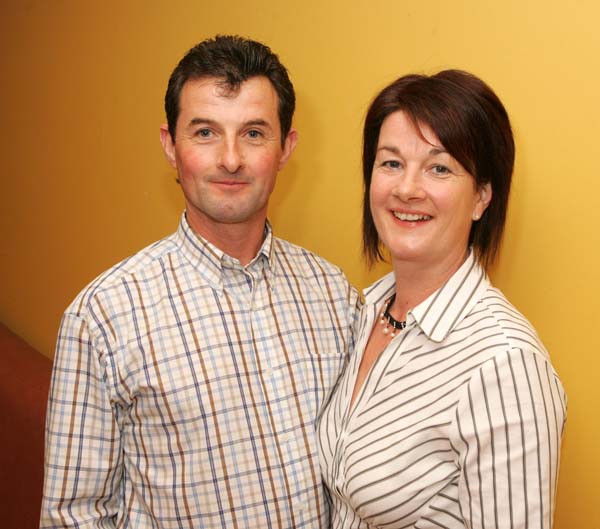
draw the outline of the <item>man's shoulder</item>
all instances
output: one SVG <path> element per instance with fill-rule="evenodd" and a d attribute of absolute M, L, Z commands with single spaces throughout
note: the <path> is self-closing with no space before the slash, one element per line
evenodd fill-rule
<path fill-rule="evenodd" d="M 346 278 L 340 267 L 330 262 L 323 257 L 303 247 L 286 240 L 274 237 L 274 251 L 278 262 L 283 272 L 287 274 L 291 273 L 305 277 L 318 277 L 327 276 L 338 277 L 347 282 Z"/>
<path fill-rule="evenodd" d="M 340 267 L 330 262 L 323 257 L 301 246 L 279 238 L 274 238 L 273 251 L 276 264 L 273 268 L 274 273 L 279 276 L 278 280 L 286 284 L 294 283 L 303 285 L 304 292 L 309 291 L 323 299 L 329 300 L 331 304 L 349 316 L 351 321 L 355 321 L 361 304 L 360 296 L 354 287 L 349 281 Z"/>
<path fill-rule="evenodd" d="M 98 296 L 107 293 L 115 295 L 124 294 L 127 289 L 136 283 L 141 284 L 147 283 L 159 274 L 164 265 L 165 258 L 178 249 L 176 234 L 172 234 L 151 244 L 114 265 L 99 275 L 82 289 L 67 309 L 67 313 L 80 314 L 91 301 Z"/>

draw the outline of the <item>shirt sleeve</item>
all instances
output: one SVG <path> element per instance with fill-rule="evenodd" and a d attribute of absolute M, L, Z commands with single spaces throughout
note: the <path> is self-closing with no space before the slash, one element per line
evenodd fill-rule
<path fill-rule="evenodd" d="M 40 524 L 41 528 L 114 528 L 117 510 L 117 500 L 116 493 L 121 479 L 122 455 L 119 432 L 106 384 L 106 370 L 85 318 L 67 313 L 63 318 L 58 338 L 47 412 L 44 487 Z"/>
<path fill-rule="evenodd" d="M 475 373 L 457 407 L 453 438 L 460 468 L 459 489 L 459 502 L 465 526 L 470 529 L 522 529 L 529 527 L 548 529 L 552 528 L 559 464 L 560 444 L 566 416 L 566 397 L 562 386 L 546 356 L 536 351 L 514 349 L 489 360 Z"/>

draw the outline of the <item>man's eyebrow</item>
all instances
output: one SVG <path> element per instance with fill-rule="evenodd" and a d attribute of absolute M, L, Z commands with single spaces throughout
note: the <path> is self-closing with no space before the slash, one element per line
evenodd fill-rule
<path fill-rule="evenodd" d="M 271 128 L 271 124 L 265 120 L 258 118 L 260 119 L 256 119 L 250 120 L 244 123 L 244 126 L 261 126 L 267 128 Z"/>
<path fill-rule="evenodd" d="M 188 126 L 205 125 L 213 125 L 217 123 L 213 120 L 207 118 L 198 117 L 191 119 Z"/>
<path fill-rule="evenodd" d="M 214 120 L 200 117 L 197 117 L 190 120 L 189 126 L 206 125 L 216 125 L 218 122 Z M 263 119 L 253 119 L 243 123 L 243 127 L 254 126 L 260 126 L 268 128 L 272 128 L 269 122 Z"/>

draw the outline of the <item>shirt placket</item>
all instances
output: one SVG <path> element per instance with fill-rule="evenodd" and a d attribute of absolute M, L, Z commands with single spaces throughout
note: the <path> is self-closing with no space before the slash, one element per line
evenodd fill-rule
<path fill-rule="evenodd" d="M 270 338 L 264 344 L 264 349 L 257 351 L 263 370 L 263 388 L 266 400 L 270 405 L 270 414 L 274 440 L 280 459 L 282 479 L 286 480 L 289 493 L 288 501 L 293 511 L 294 524 L 302 527 L 302 513 L 309 508 L 307 495 L 301 491 L 309 489 L 312 484 L 308 462 L 300 456 L 307 451 L 300 449 L 304 439 L 301 426 L 296 418 L 299 407 L 306 421 L 309 411 L 303 408 L 294 392 L 293 385 L 294 374 L 290 372 L 289 361 L 295 353 L 288 344 L 287 357 L 279 334 L 282 330 L 282 322 L 277 323 L 276 319 L 280 317 L 277 305 L 277 295 L 269 281 L 264 279 L 256 282 L 257 287 L 254 292 L 253 301 L 253 325 L 260 328 Z M 274 309 L 270 303 L 275 303 Z M 296 391 L 302 391 L 297 386 Z M 315 472 L 320 471 L 316 467 Z"/>
<path fill-rule="evenodd" d="M 340 431 L 337 441 L 335 483 L 338 491 L 343 497 L 346 492 L 343 488 L 349 479 L 346 473 L 347 455 L 348 445 L 352 440 L 351 433 L 353 429 L 360 425 L 359 415 L 362 409 L 369 401 L 369 397 L 376 389 L 378 383 L 382 378 L 387 367 L 392 365 L 389 360 L 396 366 L 407 361 L 402 355 L 413 341 L 417 333 L 414 331 L 415 323 L 413 318 L 405 329 L 401 331 L 402 336 L 395 337 L 382 352 L 374 363 L 357 396 L 357 400 L 351 409 L 348 405 L 343 418 L 343 426 Z M 374 308 L 368 312 L 365 323 L 361 326 L 362 332 L 358 338 L 357 351 L 363 351 L 375 322 L 378 312 Z M 345 398 L 346 403 L 350 402 L 357 374 L 360 364 L 360 358 L 357 357 L 353 364 L 353 368 L 349 374 L 351 379 L 347 387 L 348 392 Z M 376 328 L 375 333 L 380 329 Z"/>
<path fill-rule="evenodd" d="M 266 262 L 260 258 L 245 269 L 238 264 L 235 272 L 243 275 L 244 280 L 235 280 L 233 287 L 236 297 L 248 310 L 252 335 L 255 339 L 252 345 L 253 362 L 258 369 L 255 382 L 260 388 L 263 401 L 262 405 L 264 412 L 261 416 L 263 424 L 263 434 L 271 440 L 265 443 L 270 447 L 269 454 L 271 467 L 268 471 L 274 481 L 275 495 L 288 496 L 283 491 L 289 487 L 289 497 L 279 502 L 279 509 L 285 511 L 294 521 L 294 525 L 301 525 L 302 511 L 308 507 L 300 492 L 307 488 L 305 468 L 305 463 L 300 456 L 298 443 L 303 441 L 297 437 L 295 430 L 296 423 L 294 419 L 296 403 L 291 386 L 288 366 L 283 352 L 275 319 L 277 315 L 277 308 L 273 309 L 271 302 L 272 293 L 270 282 L 264 278 Z M 292 514 L 288 505 L 292 505 Z"/>

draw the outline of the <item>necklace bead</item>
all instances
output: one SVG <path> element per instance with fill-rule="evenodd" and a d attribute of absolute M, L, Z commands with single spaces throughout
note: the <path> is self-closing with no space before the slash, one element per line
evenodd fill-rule
<path fill-rule="evenodd" d="M 395 292 L 390 298 L 384 305 L 384 309 L 382 311 L 380 315 L 380 323 L 383 327 L 384 324 L 383 332 L 384 336 L 390 334 L 391 338 L 395 337 L 397 330 L 403 330 L 406 326 L 406 321 L 399 321 L 394 318 L 390 313 L 390 308 L 396 298 Z M 391 332 L 389 331 L 391 326 Z"/>

